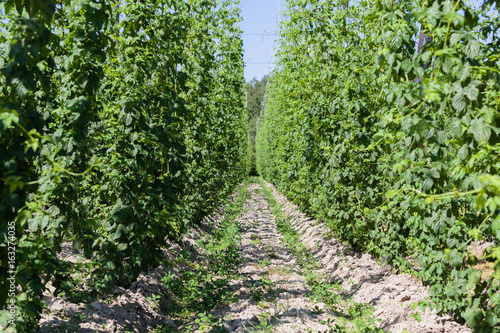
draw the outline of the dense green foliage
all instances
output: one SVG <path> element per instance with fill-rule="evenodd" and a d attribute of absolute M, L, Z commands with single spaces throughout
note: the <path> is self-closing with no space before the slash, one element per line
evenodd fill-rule
<path fill-rule="evenodd" d="M 41 307 L 41 294 L 49 280 L 57 288 L 56 293 L 75 290 L 65 262 L 56 258 L 62 242 L 71 241 L 75 250 L 81 250 L 95 265 L 89 291 L 101 292 L 117 284 L 126 285 L 141 272 L 161 260 L 161 247 L 166 237 L 177 237 L 202 216 L 213 210 L 234 188 L 249 171 L 247 125 L 245 105 L 241 32 L 237 27 L 241 15 L 233 0 L 144 0 L 138 1 L 54 0 L 2 2 L 2 15 L 0 95 L 0 222 L 0 308 L 5 309 L 8 298 L 8 241 L 15 245 L 16 284 L 22 291 L 16 295 L 18 331 L 34 331 Z M 8 226 L 15 225 L 15 235 L 8 240 Z M 3 311 L 0 325 L 6 327 L 7 311 Z"/>
<path fill-rule="evenodd" d="M 270 84 L 265 110 L 257 130 L 257 164 L 259 173 L 307 211 L 325 222 L 334 234 L 364 250 L 385 258 L 397 269 L 414 272 L 430 285 L 434 303 L 422 302 L 421 306 L 432 306 L 445 313 L 453 312 L 459 321 L 465 321 L 477 332 L 491 332 L 500 328 L 500 176 L 500 74 L 497 57 L 500 53 L 498 1 L 487 1 L 480 10 L 469 7 L 462 0 L 392 1 L 380 0 L 364 1 L 347 8 L 344 1 L 304 0 L 288 0 L 285 18 L 281 25 L 278 63 Z M 469 248 L 475 238 L 496 242 L 486 250 L 481 259 L 494 270 L 492 274 L 484 274 L 475 267 L 478 259 Z M 420 35 L 428 40 L 420 53 L 415 45 Z"/>
<path fill-rule="evenodd" d="M 248 120 L 248 127 L 250 150 L 251 173 L 255 175 L 257 171 L 256 172 L 255 153 L 255 146 L 256 128 L 259 115 L 260 115 L 266 90 L 267 84 L 269 78 L 266 74 L 261 80 L 253 79 L 249 82 L 246 83 L 245 87 L 247 104 Z"/>

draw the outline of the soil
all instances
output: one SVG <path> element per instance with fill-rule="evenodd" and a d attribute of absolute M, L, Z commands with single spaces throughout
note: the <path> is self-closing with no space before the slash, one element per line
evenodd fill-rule
<path fill-rule="evenodd" d="M 277 228 L 275 218 L 262 192 L 261 185 L 252 182 L 247 189 L 252 194 L 244 204 L 243 212 L 239 218 L 241 263 L 238 267 L 238 278 L 231 281 L 230 286 L 237 297 L 237 301 L 211 311 L 214 317 L 223 318 L 223 327 L 230 332 L 243 332 L 263 330 L 262 319 L 273 326 L 269 331 L 282 332 L 322 332 L 328 329 L 327 320 L 336 316 L 325 308 L 325 304 L 313 299 L 304 274 L 296 258 L 285 244 Z M 431 310 L 421 314 L 421 322 L 414 319 L 410 305 L 428 297 L 427 288 L 409 274 L 393 274 L 389 266 L 379 265 L 370 255 L 357 253 L 337 240 L 327 237 L 326 227 L 302 213 L 270 184 L 266 183 L 286 216 L 290 218 L 292 227 L 301 234 L 301 240 L 318 263 L 318 273 L 341 285 L 345 293 L 356 302 L 374 305 L 374 316 L 380 320 L 377 325 L 386 332 L 401 333 L 405 331 L 412 333 L 445 333 L 472 332 L 468 327 L 454 322 L 450 315 L 440 316 Z M 189 268 L 184 265 L 169 267 L 163 265 L 142 274 L 128 289 L 118 288 L 98 301 L 87 304 L 75 304 L 54 296 L 49 288 L 43 296 L 49 310 L 40 319 L 41 332 L 152 332 L 159 324 L 171 331 L 187 331 L 190 323 L 180 324 L 167 314 L 171 301 L 160 278 L 166 274 L 176 274 Z M 220 207 L 214 214 L 205 218 L 179 242 L 168 242 L 164 248 L 165 260 L 174 263 L 174 253 L 185 249 L 192 254 L 191 260 L 197 260 L 203 255 L 197 245 L 196 240 L 207 238 L 224 216 L 224 207 Z M 70 262 L 82 262 L 81 254 L 75 253 L 69 244 L 64 244 L 60 256 Z M 159 305 L 150 299 L 153 294 L 160 295 Z"/>
<path fill-rule="evenodd" d="M 428 287 L 423 286 L 420 281 L 408 274 L 392 274 L 390 266 L 382 266 L 368 254 L 357 253 L 352 249 L 333 238 L 327 237 L 328 231 L 325 226 L 301 213 L 298 208 L 277 191 L 271 184 L 267 183 L 268 187 L 272 188 L 274 197 L 283 207 L 284 212 L 291 217 L 294 228 L 302 235 L 302 240 L 313 253 L 315 258 L 322 263 L 324 272 L 331 276 L 335 281 L 341 281 L 341 285 L 352 295 L 354 300 L 358 302 L 369 303 L 375 306 L 376 310 L 374 314 L 377 318 L 382 320 L 379 326 L 385 331 L 400 333 L 406 330 L 410 332 L 421 333 L 447 333 L 472 332 L 471 329 L 454 321 L 450 315 L 440 316 L 434 311 L 427 310 L 424 314 L 420 310 L 414 311 L 410 308 L 411 304 L 421 301 L 428 297 Z M 418 312 L 422 315 L 419 323 L 411 314 Z"/>

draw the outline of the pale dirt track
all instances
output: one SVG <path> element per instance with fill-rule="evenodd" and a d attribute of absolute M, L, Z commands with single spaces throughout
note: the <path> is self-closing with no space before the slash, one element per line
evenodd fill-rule
<path fill-rule="evenodd" d="M 226 322 L 228 331 L 243 332 L 252 329 L 262 329 L 259 319 L 269 316 L 269 320 L 276 332 L 304 332 L 309 328 L 315 330 L 325 330 L 329 328 L 319 322 L 328 318 L 328 313 L 314 314 L 313 310 L 317 303 L 310 300 L 307 295 L 310 291 L 305 283 L 305 279 L 294 256 L 283 243 L 276 227 L 275 220 L 264 197 L 256 192 L 261 190 L 261 186 L 255 183 L 250 185 L 248 189 L 252 194 L 251 198 L 245 203 L 245 213 L 240 217 L 239 221 L 242 239 L 241 245 L 242 261 L 238 271 L 243 278 L 244 283 L 235 284 L 234 288 L 239 296 L 239 301 L 214 312 L 215 315 L 231 318 Z M 266 290 L 260 303 L 256 301 L 252 287 L 264 277 L 272 281 L 272 286 Z"/>
<path fill-rule="evenodd" d="M 241 262 L 238 268 L 238 277 L 229 284 L 237 297 L 237 301 L 211 311 L 212 316 L 223 318 L 223 327 L 230 332 L 267 331 L 282 332 L 325 332 L 329 327 L 319 322 L 335 318 L 335 314 L 326 309 L 324 304 L 313 299 L 303 271 L 294 256 L 283 241 L 282 236 L 278 231 L 275 219 L 258 183 L 251 183 L 247 190 L 252 194 L 244 204 L 243 214 L 239 217 Z M 301 236 L 302 243 L 307 247 L 317 263 L 316 273 L 340 284 L 346 296 L 351 296 L 355 302 L 372 304 L 375 308 L 374 315 L 381 320 L 378 325 L 386 332 L 401 333 L 405 330 L 412 333 L 448 333 L 471 332 L 469 328 L 453 321 L 450 316 L 439 316 L 432 312 L 423 313 L 420 324 L 410 315 L 415 312 L 408 306 L 427 297 L 427 290 L 420 282 L 408 275 L 393 274 L 388 266 L 382 267 L 368 255 L 356 253 L 336 240 L 324 236 L 327 231 L 325 227 L 303 214 L 271 185 L 266 183 L 285 215 L 289 217 L 292 226 Z M 162 266 L 141 275 L 129 289 L 118 288 L 107 299 L 87 305 L 70 303 L 47 292 L 45 299 L 50 312 L 43 315 L 40 322 L 43 332 L 152 332 L 160 323 L 174 331 L 186 331 L 187 325 L 177 326 L 169 315 L 154 307 L 153 303 L 145 298 L 153 294 L 166 294 L 160 277 L 169 272 L 174 274 L 187 268 L 181 265 L 170 268 Z M 200 255 L 195 240 L 209 237 L 210 229 L 216 228 L 223 213 L 223 209 L 204 219 L 198 227 L 185 237 L 182 243 L 170 243 L 165 250 L 165 259 L 172 259 L 173 250 L 188 249 L 193 255 L 193 261 Z M 67 331 L 60 329 L 70 324 L 77 314 L 83 319 Z M 79 255 L 70 252 L 66 257 L 70 261 Z M 267 319 L 266 327 L 261 326 L 261 319 Z"/>

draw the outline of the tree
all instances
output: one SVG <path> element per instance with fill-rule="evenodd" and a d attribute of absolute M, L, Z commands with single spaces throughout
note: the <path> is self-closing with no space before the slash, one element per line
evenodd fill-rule
<path fill-rule="evenodd" d="M 251 164 L 252 166 L 251 170 L 251 174 L 256 174 L 255 150 L 256 123 L 260 114 L 269 76 L 265 74 L 260 81 L 256 79 L 258 78 L 253 78 L 251 81 L 246 83 L 245 88 L 247 101 L 248 119 L 248 130 L 249 136 Z"/>

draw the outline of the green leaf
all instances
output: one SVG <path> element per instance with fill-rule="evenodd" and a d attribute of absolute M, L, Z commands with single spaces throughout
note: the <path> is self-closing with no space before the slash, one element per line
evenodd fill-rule
<path fill-rule="evenodd" d="M 473 230 L 469 230 L 468 234 L 476 240 L 482 240 L 483 236 L 482 237 L 482 232 L 478 229 L 471 229 Z"/>
<path fill-rule="evenodd" d="M 28 220 L 28 226 L 30 231 L 34 232 L 38 230 L 41 220 L 41 218 L 37 216 L 34 217 Z"/>
<path fill-rule="evenodd" d="M 495 313 L 490 310 L 486 310 L 486 319 L 487 323 L 491 325 L 491 327 L 493 327 L 498 323 L 500 322 L 498 319 L 498 318 Z"/>
<path fill-rule="evenodd" d="M 447 133 L 444 131 L 438 131 L 436 137 L 437 142 L 440 144 L 444 145 L 446 141 L 448 138 Z"/>
<path fill-rule="evenodd" d="M 82 239 L 83 238 L 79 237 L 77 238 L 73 241 L 73 242 L 72 246 L 74 250 L 78 252 L 78 250 L 79 252 L 82 246 Z"/>
<path fill-rule="evenodd" d="M 118 243 L 117 249 L 120 251 L 124 251 L 128 248 L 128 244 L 126 243 L 120 243 L 119 245 Z"/>
<path fill-rule="evenodd" d="M 474 82 L 470 84 L 464 89 L 464 92 L 468 99 L 472 101 L 475 100 L 477 100 L 479 93 L 479 91 L 474 83 Z"/>
<path fill-rule="evenodd" d="M 104 268 L 108 271 L 111 272 L 115 270 L 116 269 L 116 265 L 115 264 L 113 261 L 109 261 L 102 267 Z"/>
<path fill-rule="evenodd" d="M 452 251 L 450 255 L 450 264 L 455 267 L 459 267 L 461 266 L 463 261 L 462 257 L 460 253 L 456 251 Z"/>
<path fill-rule="evenodd" d="M 475 139 L 477 142 L 488 141 L 490 137 L 491 133 L 491 129 L 489 125 L 490 124 L 485 123 L 482 118 L 477 118 L 472 120 L 470 126 L 467 132 L 473 134 Z"/>
<path fill-rule="evenodd" d="M 391 66 L 394 64 L 396 57 L 395 59 L 396 53 L 390 52 L 391 53 L 387 54 L 386 59 L 387 63 Z"/>
<path fill-rule="evenodd" d="M 122 224 L 119 224 L 117 228 L 115 233 L 113 237 L 114 240 L 118 240 L 119 239 L 123 236 L 128 234 L 128 230 L 127 227 Z"/>
<path fill-rule="evenodd" d="M 469 153 L 468 145 L 466 144 L 464 144 L 458 152 L 457 157 L 462 160 L 466 160 L 467 157 Z"/>
<path fill-rule="evenodd" d="M 27 96 L 30 90 L 23 80 L 20 80 L 16 86 L 15 87 L 15 91 L 18 97 L 22 100 Z"/>
<path fill-rule="evenodd" d="M 0 314 L 0 326 L 4 327 L 2 328 L 7 328 L 9 325 L 9 320 L 11 319 L 9 316 L 9 311 L 1 311 Z M 15 330 L 12 330 L 12 332 L 15 332 Z M 7 329 L 6 332 L 8 332 Z"/>
<path fill-rule="evenodd" d="M 480 212 L 484 209 L 486 202 L 484 199 L 484 197 L 481 193 L 480 195 L 477 195 L 475 199 L 476 205 L 476 211 Z"/>
<path fill-rule="evenodd" d="M 453 33 L 450 38 L 450 44 L 453 45 L 457 43 L 461 38 L 461 35 L 458 33 Z"/>
<path fill-rule="evenodd" d="M 433 186 L 433 182 L 432 178 L 426 177 L 428 178 L 425 178 L 422 184 L 422 186 L 424 190 L 428 190 Z"/>
<path fill-rule="evenodd" d="M 482 312 L 481 309 L 468 307 L 466 311 L 462 312 L 462 316 L 470 327 L 475 327 L 477 321 L 479 321 L 482 316 Z"/>
<path fill-rule="evenodd" d="M 393 51 L 394 50 L 399 49 L 401 46 L 403 41 L 400 35 L 395 35 L 391 40 L 389 44 Z"/>
<path fill-rule="evenodd" d="M 498 214 L 496 218 L 493 220 L 492 225 L 492 232 L 495 238 L 500 239 L 500 214 Z"/>
<path fill-rule="evenodd" d="M 453 64 L 451 60 L 447 58 L 443 61 L 442 68 L 445 73 L 449 73 L 451 69 Z"/>
<path fill-rule="evenodd" d="M 452 106 L 459 112 L 465 109 L 466 105 L 465 100 L 462 94 L 462 91 L 460 91 L 456 93 L 452 100 Z"/>
<path fill-rule="evenodd" d="M 495 293 L 491 296 L 490 300 L 493 306 L 497 306 L 500 305 L 500 293 Z"/>
<path fill-rule="evenodd" d="M 386 192 L 386 198 L 389 199 L 393 198 L 395 196 L 399 193 L 399 191 L 394 189 L 392 189 Z"/>
<path fill-rule="evenodd" d="M 3 109 L 0 115 L 0 121 L 2 121 L 4 128 L 5 129 L 9 129 L 12 125 L 13 127 L 12 123 L 19 123 L 19 117 L 15 111 L 13 110 L 7 110 L 6 108 L 5 112 Z"/>
<path fill-rule="evenodd" d="M 464 53 L 470 58 L 474 58 L 479 54 L 480 50 L 480 46 L 477 40 L 473 39 L 468 42 L 464 48 Z"/>
<path fill-rule="evenodd" d="M 454 118 L 450 123 L 450 133 L 454 138 L 458 138 L 462 136 L 463 132 L 462 122 L 461 119 L 457 118 Z"/>
<path fill-rule="evenodd" d="M 22 209 L 18 214 L 16 218 L 16 224 L 19 228 L 23 229 L 25 228 L 28 221 L 32 216 L 32 212 L 27 209 Z"/>
<path fill-rule="evenodd" d="M 410 71 L 412 68 L 412 63 L 407 59 L 406 59 L 402 62 L 402 66 L 401 67 L 405 73 L 411 72 Z"/>
<path fill-rule="evenodd" d="M 120 203 L 117 203 L 114 207 L 111 213 L 114 221 L 117 223 L 123 223 L 128 221 L 133 215 L 133 208 L 129 206 L 125 206 Z"/>

